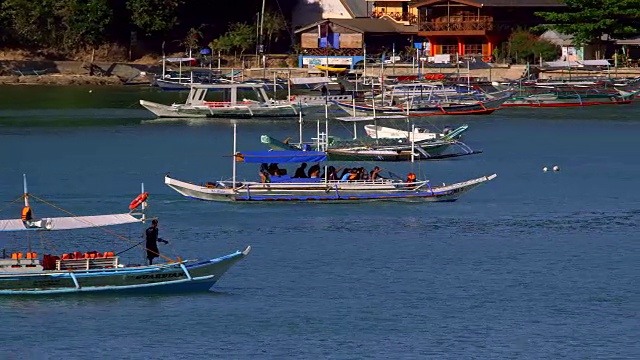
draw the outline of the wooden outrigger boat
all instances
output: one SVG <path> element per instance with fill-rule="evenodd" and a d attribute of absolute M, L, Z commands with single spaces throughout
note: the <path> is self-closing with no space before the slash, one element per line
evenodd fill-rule
<path fill-rule="evenodd" d="M 298 116 L 299 111 L 292 103 L 282 104 L 270 101 L 262 84 L 233 83 L 235 84 L 210 84 L 192 85 L 186 102 L 182 104 L 165 105 L 141 99 L 139 104 L 160 118 L 258 118 L 262 117 L 279 118 Z M 207 93 L 222 93 L 221 101 L 211 101 Z M 243 98 L 247 95 L 251 98 Z"/>
<path fill-rule="evenodd" d="M 235 148 L 235 123 L 234 126 L 233 174 L 231 181 L 220 181 L 197 184 L 179 180 L 165 174 L 165 184 L 187 198 L 202 200 L 230 202 L 260 202 L 283 201 L 318 202 L 355 202 L 388 200 L 401 201 L 428 201 L 433 202 L 454 201 L 470 190 L 495 178 L 495 174 L 448 185 L 432 186 L 429 180 L 417 180 L 414 173 L 405 180 L 401 178 L 393 179 L 389 178 L 372 180 L 354 180 L 344 181 L 335 176 L 330 175 L 331 170 L 325 166 L 324 176 L 305 178 L 293 178 L 288 175 L 271 175 L 268 182 L 236 180 L 236 162 L 259 164 L 280 163 L 316 163 L 327 161 L 327 153 L 323 151 L 300 151 L 237 152 Z"/>
<path fill-rule="evenodd" d="M 98 292 L 136 292 L 141 293 L 203 291 L 210 289 L 226 271 L 250 252 L 250 247 L 216 258 L 199 261 L 195 260 L 180 260 L 151 265 L 126 265 L 122 263 L 118 254 L 111 251 L 101 253 L 96 251 L 82 252 L 71 252 L 58 256 L 46 254 L 40 259 L 28 243 L 29 250 L 24 255 L 21 251 L 13 252 L 10 257 L 4 256 L 0 259 L 0 295 L 41 295 Z M 0 220 L 0 232 L 26 232 L 24 233 L 59 231 L 139 223 L 146 222 L 144 211 L 148 194 L 144 191 L 131 203 L 129 213 L 89 216 L 76 216 L 33 219 L 29 202 L 29 196 L 41 200 L 27 192 L 25 179 L 23 216 L 19 219 Z M 139 205 L 142 209 L 136 210 Z"/>
<path fill-rule="evenodd" d="M 551 85 L 539 85 L 523 87 L 518 94 L 509 99 L 501 106 L 506 107 L 571 107 L 605 105 L 618 105 L 631 104 L 636 93 L 613 89 L 604 89 L 588 86 L 582 87 L 570 85 L 563 86 Z"/>

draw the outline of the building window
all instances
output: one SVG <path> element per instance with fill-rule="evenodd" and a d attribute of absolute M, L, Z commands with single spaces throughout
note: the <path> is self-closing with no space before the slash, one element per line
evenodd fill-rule
<path fill-rule="evenodd" d="M 480 55 L 482 54 L 483 46 L 482 44 L 465 44 L 465 55 Z"/>
<path fill-rule="evenodd" d="M 458 45 L 456 44 L 454 45 L 442 45 L 442 54 L 454 54 L 458 53 Z"/>

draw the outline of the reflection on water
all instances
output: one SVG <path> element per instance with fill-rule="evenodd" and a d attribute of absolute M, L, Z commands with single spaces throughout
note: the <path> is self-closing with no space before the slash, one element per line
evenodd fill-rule
<path fill-rule="evenodd" d="M 5 207 L 22 193 L 22 173 L 27 173 L 31 192 L 77 214 L 124 212 L 143 184 L 150 193 L 149 212 L 161 219 L 161 234 L 172 245 L 160 248 L 164 254 L 192 258 L 213 257 L 252 245 L 253 251 L 215 286 L 217 294 L 140 297 L 115 296 L 0 299 L 0 326 L 8 358 L 37 358 L 102 357 L 143 359 L 163 357 L 252 359 L 257 358 L 597 358 L 614 354 L 620 358 L 637 358 L 637 330 L 640 203 L 637 138 L 640 133 L 640 104 L 572 109 L 505 109 L 488 116 L 416 119 L 421 126 L 470 125 L 463 141 L 485 152 L 474 157 L 412 164 L 384 164 L 385 168 L 404 174 L 410 169 L 423 174 L 435 183 L 459 181 L 496 172 L 498 177 L 455 202 L 444 204 L 375 203 L 371 204 L 222 204 L 187 200 L 163 184 L 164 173 L 193 182 L 230 177 L 232 164 L 233 120 L 157 120 L 134 105 L 141 98 L 171 104 L 173 94 L 158 93 L 146 88 L 99 88 L 90 93 L 78 88 L 2 87 L 0 93 L 0 219 L 20 215 L 20 203 Z M 237 148 L 242 151 L 264 150 L 260 135 L 298 139 L 298 123 L 291 121 L 238 120 Z M 81 231 L 69 235 L 47 234 L 59 251 L 81 246 L 121 250 L 131 246 L 117 238 Z M 349 139 L 353 126 L 330 121 L 330 133 Z M 0 235 L 0 248 L 25 246 L 24 237 Z M 256 179 L 257 167 L 238 163 L 239 179 Z M 128 227 L 116 231 L 131 240 L 142 240 L 142 228 Z M 303 121 L 304 138 L 309 140 L 323 124 Z M 35 214 L 59 215 L 34 200 Z M 176 322 L 189 331 L 157 332 Z M 144 253 L 131 251 L 124 256 L 139 262 Z M 560 165 L 561 172 L 542 172 L 543 166 Z M 104 336 L 113 328 L 120 336 Z"/>

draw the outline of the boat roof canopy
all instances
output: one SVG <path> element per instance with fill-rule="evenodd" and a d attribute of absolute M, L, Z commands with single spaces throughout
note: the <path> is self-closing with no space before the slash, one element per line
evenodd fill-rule
<path fill-rule="evenodd" d="M 314 151 L 302 151 L 294 150 L 292 151 L 272 151 L 250 152 L 244 152 L 236 154 L 236 160 L 240 162 L 251 163 L 291 163 L 314 162 L 326 161 L 328 155 L 324 152 Z"/>

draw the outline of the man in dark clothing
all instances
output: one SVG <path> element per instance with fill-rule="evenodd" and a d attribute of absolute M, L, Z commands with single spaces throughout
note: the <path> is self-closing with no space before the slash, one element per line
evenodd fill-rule
<path fill-rule="evenodd" d="M 302 163 L 300 167 L 296 169 L 295 173 L 293 177 L 294 178 L 307 178 L 305 171 L 307 165 L 306 163 Z"/>
<path fill-rule="evenodd" d="M 168 245 L 168 241 L 158 238 L 158 219 L 153 219 L 150 227 L 146 229 L 146 242 L 147 258 L 149 261 L 149 265 L 152 265 L 153 258 L 159 257 L 159 250 L 156 242 L 162 242 Z"/>

